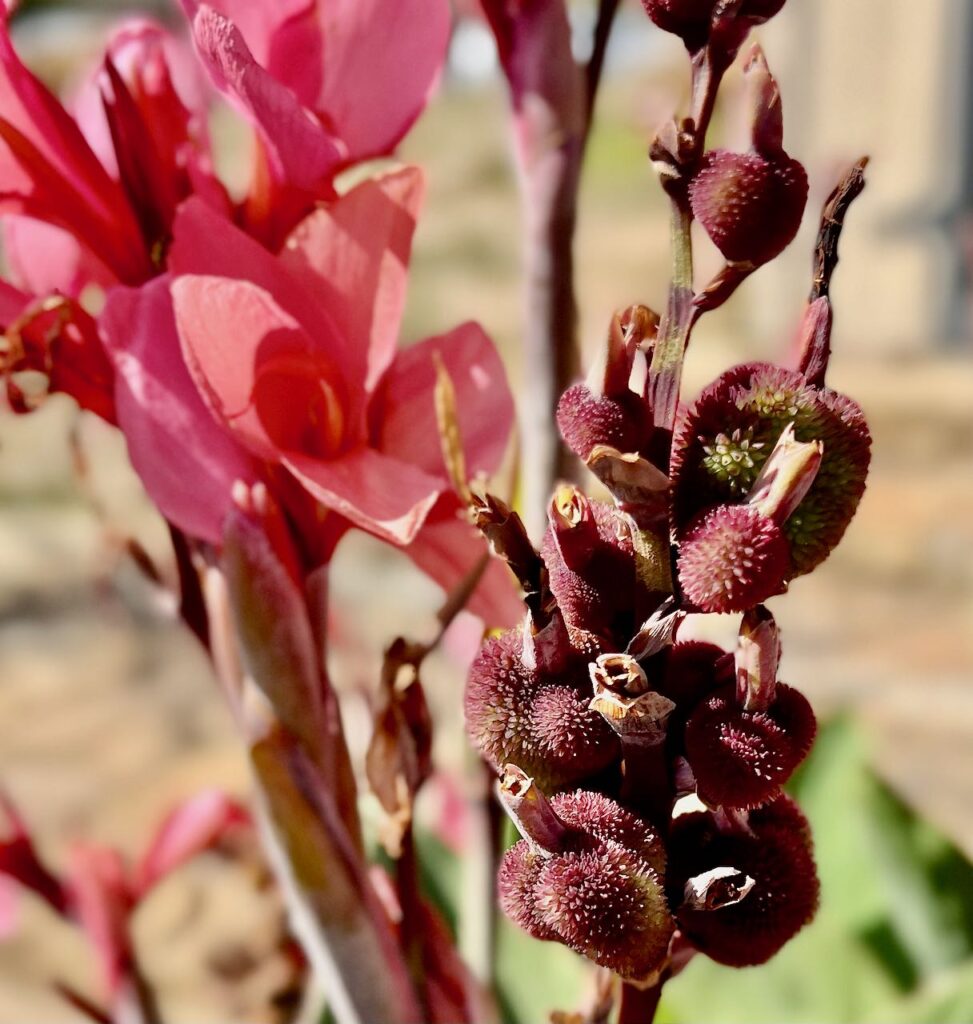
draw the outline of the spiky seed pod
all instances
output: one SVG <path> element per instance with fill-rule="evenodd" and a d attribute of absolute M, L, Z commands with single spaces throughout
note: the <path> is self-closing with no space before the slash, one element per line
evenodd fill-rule
<path fill-rule="evenodd" d="M 728 261 L 760 265 L 776 257 L 795 237 L 800 226 L 808 194 L 808 180 L 802 164 L 783 154 L 770 158 L 757 153 L 736 153 L 725 150 L 714 150 L 705 154 L 699 170 L 690 185 L 690 199 L 694 216 L 702 225 L 713 242 Z"/>
<path fill-rule="evenodd" d="M 602 717 L 588 708 L 591 687 L 585 662 L 579 660 L 556 677 L 526 668 L 522 660 L 523 642 L 520 630 L 510 630 L 485 642 L 471 667 L 465 694 L 466 733 L 487 762 L 498 771 L 506 762 L 513 762 L 534 778 L 544 791 L 575 783 L 612 765 L 620 755 L 617 739 Z"/>
<path fill-rule="evenodd" d="M 685 936 L 700 950 L 716 961 L 737 968 L 765 963 L 813 917 L 818 905 L 819 889 L 807 821 L 791 799 L 783 796 L 749 814 L 748 831 L 719 833 L 709 815 L 695 814 L 678 818 L 672 841 L 672 862 L 680 867 L 671 879 L 670 900 L 679 905 L 686 879 L 726 865 L 752 878 L 755 885 L 742 901 L 716 910 L 693 909 L 683 905 L 676 910 L 676 918 Z"/>
<path fill-rule="evenodd" d="M 690 52 L 699 49 L 706 41 L 709 35 L 711 19 L 718 0 L 641 0 L 650 19 L 660 28 L 682 38 Z M 736 18 L 752 25 L 759 24 L 774 16 L 784 6 L 785 0 L 744 0 Z"/>
<path fill-rule="evenodd" d="M 555 938 L 597 963 L 631 979 L 644 976 L 657 967 L 666 954 L 674 926 L 661 883 L 665 869 L 665 848 L 659 836 L 645 823 L 608 798 L 596 793 L 581 791 L 554 796 L 549 804 L 568 830 L 556 849 L 542 849 L 523 839 L 505 852 L 497 878 L 501 907 L 510 918 L 536 938 Z"/>
<path fill-rule="evenodd" d="M 689 719 L 685 731 L 685 752 L 696 778 L 700 797 L 711 805 L 735 808 L 754 808 L 772 799 L 810 750 L 816 731 L 816 721 L 809 703 L 798 691 L 778 682 L 773 703 L 765 711 L 746 711 L 737 703 L 734 683 L 703 700 Z"/>
<path fill-rule="evenodd" d="M 723 505 L 709 511 L 690 529 L 680 543 L 678 565 L 679 580 L 685 596 L 698 610 L 709 613 L 724 613 L 744 611 L 783 591 L 790 567 L 789 548 L 782 532 L 774 522 L 752 507 L 744 505 Z"/>
<path fill-rule="evenodd" d="M 564 943 L 580 954 L 626 978 L 640 978 L 654 970 L 665 957 L 672 932 L 672 919 L 658 877 L 627 849 L 614 844 L 601 844 L 593 848 L 552 858 L 541 866 L 534 888 L 536 912 L 541 921 L 555 932 Z"/>
<path fill-rule="evenodd" d="M 594 393 L 585 381 L 568 387 L 559 400 L 556 414 L 558 427 L 566 444 L 581 460 L 587 460 L 596 445 L 607 445 L 624 453 L 640 451 L 645 436 L 647 419 L 643 400 L 632 391 L 618 395 L 601 395 Z"/>
<path fill-rule="evenodd" d="M 870 458 L 870 436 L 861 408 L 849 398 L 828 389 L 812 387 L 800 373 L 764 363 L 748 363 L 728 370 L 705 389 L 691 408 L 682 415 L 675 434 L 672 459 L 673 525 L 678 536 L 702 511 L 716 504 L 744 500 L 783 430 L 792 422 L 798 442 L 822 441 L 824 449 L 823 457 L 812 487 L 782 528 L 790 546 L 791 578 L 809 572 L 827 557 L 843 536 L 863 494 Z"/>
<path fill-rule="evenodd" d="M 616 843 L 631 851 L 661 878 L 665 872 L 666 857 L 664 844 L 651 825 L 602 794 L 583 790 L 559 794 L 552 798 L 551 803 L 559 818 L 569 827 L 587 833 L 604 843 Z"/>
<path fill-rule="evenodd" d="M 534 890 L 544 859 L 525 841 L 518 841 L 506 851 L 499 864 L 496 881 L 498 897 L 501 909 L 510 920 L 534 938 L 542 940 L 556 940 L 560 937 L 542 918 L 537 909 Z"/>
<path fill-rule="evenodd" d="M 607 645 L 627 643 L 639 623 L 645 619 L 664 596 L 647 590 L 640 578 L 630 522 L 612 504 L 584 499 L 591 521 L 574 526 L 553 518 L 541 544 L 541 555 L 548 570 L 550 588 L 575 646 L 592 657 Z M 578 536 L 583 536 L 583 545 L 575 542 Z"/>

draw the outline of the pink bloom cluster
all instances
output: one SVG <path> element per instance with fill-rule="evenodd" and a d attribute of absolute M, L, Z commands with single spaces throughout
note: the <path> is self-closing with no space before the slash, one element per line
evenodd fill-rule
<path fill-rule="evenodd" d="M 147 20 L 128 21 L 111 36 L 102 62 L 66 108 L 21 64 L 5 24 L 0 29 L 0 200 L 9 282 L 0 283 L 0 323 L 9 339 L 2 360 L 10 405 L 21 411 L 33 406 L 26 370 L 43 373 L 48 391 L 64 391 L 124 432 L 133 464 L 164 517 L 189 538 L 219 545 L 235 482 L 264 483 L 296 528 L 307 569 L 326 562 L 340 536 L 353 525 L 401 547 L 438 582 L 450 588 L 475 564 L 483 547 L 465 520 L 444 462 L 433 398 L 438 369 L 449 373 L 468 474 L 491 474 L 502 459 L 512 420 L 512 404 L 499 356 L 479 325 L 468 323 L 405 350 L 397 350 L 412 239 L 424 192 L 422 174 L 411 166 L 379 173 L 342 192 L 336 179 L 346 169 L 391 152 L 423 108 L 441 72 L 451 23 L 447 0 L 286 0 L 272 4 L 183 1 L 192 43 Z M 216 175 L 206 118 L 219 93 L 253 130 L 253 160 L 246 194 L 235 198 Z M 493 622 L 509 621 L 515 594 L 497 565 L 480 585 L 470 608 Z M 103 309 L 93 314 L 92 288 L 104 294 Z"/>

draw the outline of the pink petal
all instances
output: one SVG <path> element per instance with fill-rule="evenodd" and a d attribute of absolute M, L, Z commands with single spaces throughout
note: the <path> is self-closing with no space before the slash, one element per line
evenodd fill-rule
<path fill-rule="evenodd" d="M 18 887 L 13 881 L 5 877 L 0 877 L 0 941 L 10 937 L 16 932 L 19 921 L 19 912 L 20 906 L 18 896 Z"/>
<path fill-rule="evenodd" d="M 235 100 L 259 131 L 266 147 L 274 177 L 299 187 L 313 190 L 329 179 L 345 158 L 344 150 L 313 115 L 302 106 L 296 95 L 257 63 L 238 28 L 210 6 L 201 4 L 195 14 L 192 27 L 196 44 L 219 89 Z"/>
<path fill-rule="evenodd" d="M 381 401 L 381 422 L 378 447 L 389 454 L 412 461 L 428 472 L 445 474 L 434 402 L 436 371 L 434 357 L 437 352 L 450 376 L 455 392 L 459 424 L 469 475 L 494 472 L 503 458 L 513 421 L 514 408 L 503 365 L 493 343 L 479 325 L 471 322 L 461 325 L 445 335 L 424 341 L 399 353 L 386 375 L 376 401 Z"/>
<path fill-rule="evenodd" d="M 173 810 L 162 822 L 140 862 L 136 874 L 136 890 L 142 894 L 194 856 L 212 847 L 234 826 L 248 821 L 249 817 L 243 807 L 219 790 L 208 790 L 198 794 Z"/>
<path fill-rule="evenodd" d="M 333 127 L 354 161 L 390 153 L 423 110 L 436 85 L 446 53 L 451 21 L 447 0 L 327 0 L 318 4 L 324 39 L 324 73 L 321 92 L 314 103 L 306 102 Z M 291 53 L 292 60 L 299 60 L 298 53 Z"/>
<path fill-rule="evenodd" d="M 458 501 L 445 494 L 405 552 L 422 571 L 441 586 L 446 593 L 452 592 L 468 575 L 488 549 L 482 535 L 471 525 Z M 465 610 L 482 619 L 488 628 L 512 626 L 523 617 L 523 605 L 519 590 L 506 566 L 492 557 Z"/>
<path fill-rule="evenodd" d="M 178 278 L 171 287 L 176 321 L 189 371 L 208 404 L 239 440 L 260 458 L 276 462 L 283 452 L 330 457 L 344 441 L 346 398 L 342 379 L 331 360 L 327 336 L 320 333 L 312 338 L 297 320 L 281 307 L 267 291 L 249 282 L 191 275 Z"/>
<path fill-rule="evenodd" d="M 6 26 L 0 23 L 0 176 L 4 182 L 1 198 L 7 211 L 25 213 L 64 227 L 97 252 L 120 278 L 131 281 L 143 278 L 150 270 L 137 226 L 122 192 L 97 160 L 76 125 L 49 91 L 22 65 L 13 48 Z"/>
<path fill-rule="evenodd" d="M 325 506 L 339 513 L 357 526 L 393 544 L 404 545 L 412 541 L 444 486 L 443 480 L 428 475 L 413 465 L 385 455 L 369 447 L 360 447 L 339 458 L 327 461 L 297 456 L 285 457 L 284 464 L 313 496 Z"/>
<path fill-rule="evenodd" d="M 350 381 L 356 383 L 361 374 L 344 369 L 356 359 L 349 351 L 355 339 L 344 337 L 344 331 L 339 331 L 333 320 L 318 278 L 301 281 L 285 263 L 198 199 L 190 199 L 181 206 L 174 225 L 174 239 L 168 255 L 168 266 L 174 275 L 207 275 L 252 282 L 273 296 L 279 306 L 297 320 L 309 334 L 327 339 L 329 356 L 341 367 Z"/>
<path fill-rule="evenodd" d="M 151 498 L 169 521 L 192 536 L 218 544 L 234 481 L 255 482 L 258 478 L 257 466 L 207 409 L 185 365 L 174 319 L 169 278 L 159 278 L 140 289 L 113 288 L 99 322 L 116 372 L 116 399 L 119 425 L 125 434 L 131 460 Z"/>
<path fill-rule="evenodd" d="M 412 239 L 424 193 L 424 182 L 420 169 L 411 166 L 364 182 L 342 197 L 306 218 L 290 236 L 281 252 L 281 261 L 309 291 L 320 296 L 334 317 L 336 324 L 366 364 L 357 371 L 370 391 L 393 358 L 406 295 L 407 275 Z"/>
<path fill-rule="evenodd" d="M 99 961 L 106 989 L 114 997 L 126 979 L 133 956 L 132 940 L 129 930 L 129 906 L 130 894 L 121 857 L 116 850 L 78 844 L 71 852 L 70 885 L 74 914 L 87 935 Z"/>
<path fill-rule="evenodd" d="M 5 330 L 13 321 L 19 317 L 32 300 L 32 296 L 10 284 L 4 280 L 0 279 L 0 329 Z"/>
<path fill-rule="evenodd" d="M 3 219 L 2 231 L 3 247 L 9 279 L 27 292 L 39 296 L 57 292 L 76 299 L 89 283 L 105 287 L 115 282 L 115 276 L 94 255 L 66 230 L 32 218 L 9 216 Z"/>
<path fill-rule="evenodd" d="M 272 3 L 256 3 L 251 0 L 212 0 L 211 6 L 238 27 L 255 60 L 277 80 L 292 90 L 304 106 L 312 108 L 321 86 L 323 42 L 316 0 L 276 0 Z M 182 5 L 191 20 L 200 6 L 197 0 L 182 0 Z"/>

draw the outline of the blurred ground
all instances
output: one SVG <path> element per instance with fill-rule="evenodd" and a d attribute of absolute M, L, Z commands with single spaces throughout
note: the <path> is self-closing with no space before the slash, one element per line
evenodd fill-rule
<path fill-rule="evenodd" d="M 96 478 L 79 487 L 66 440 L 77 419 L 68 402 L 54 402 L 30 419 L 0 418 L 0 776 L 22 805 L 52 861 L 61 861 L 72 836 L 136 847 L 170 802 L 205 784 L 246 792 L 246 766 L 202 655 L 119 551 L 106 524 L 132 529 L 159 557 L 165 557 L 165 536 L 127 471 L 119 441 L 89 422 L 80 433 Z M 973 854 L 973 463 L 973 366 L 967 356 L 924 350 L 906 360 L 862 355 L 842 329 L 841 306 L 856 299 L 843 290 L 838 269 L 836 353 L 830 383 L 860 400 L 873 428 L 876 455 L 868 494 L 841 548 L 823 567 L 772 604 L 785 632 L 784 678 L 806 691 L 820 712 L 852 706 L 867 725 L 881 769 L 897 788 Z M 531 389 L 519 371 L 518 212 L 506 158 L 502 95 L 455 91 L 429 112 L 405 150 L 429 170 L 428 212 L 418 238 L 406 337 L 419 338 L 469 318 L 480 319 L 503 348 L 515 388 Z M 599 339 L 612 309 L 638 300 L 661 306 L 666 260 L 664 212 L 646 162 L 635 86 L 609 88 L 586 174 L 578 249 L 584 336 L 589 347 Z M 245 934 L 258 942 L 267 915 L 242 878 L 229 878 L 205 859 L 157 895 L 139 922 L 149 973 L 167 991 L 172 1020 L 202 1020 L 246 1013 L 227 1002 L 227 987 L 197 961 Z M 357 650 L 340 662 L 348 683 L 374 685 L 380 649 L 396 635 L 430 636 L 437 594 L 388 549 L 355 538 L 341 553 L 333 575 L 339 625 Z M 55 976 L 87 989 L 91 965 L 75 934 L 24 900 L 23 928 L 0 947 L 0 1021 L 73 1019 L 44 987 Z M 780 352 L 790 336 L 800 309 L 769 324 L 756 280 L 699 332 L 688 368 L 688 393 L 733 361 Z M 442 659 L 431 682 L 444 755 L 459 757 L 461 680 Z"/>

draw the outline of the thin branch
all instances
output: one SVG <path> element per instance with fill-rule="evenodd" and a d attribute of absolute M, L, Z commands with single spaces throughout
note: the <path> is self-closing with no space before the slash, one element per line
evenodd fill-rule
<path fill-rule="evenodd" d="M 599 8 L 593 38 L 591 54 L 585 69 L 586 85 L 586 110 L 585 141 L 590 133 L 596 99 L 604 66 L 605 57 L 612 28 L 621 0 L 599 0 Z"/>
<path fill-rule="evenodd" d="M 839 260 L 838 245 L 844 224 L 845 217 L 851 205 L 865 187 L 864 173 L 869 161 L 867 156 L 861 158 L 847 173 L 831 194 L 824 207 L 815 250 L 813 279 L 809 302 L 829 295 L 831 280 Z"/>

